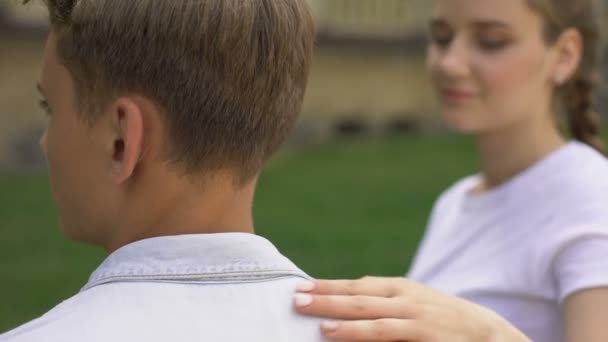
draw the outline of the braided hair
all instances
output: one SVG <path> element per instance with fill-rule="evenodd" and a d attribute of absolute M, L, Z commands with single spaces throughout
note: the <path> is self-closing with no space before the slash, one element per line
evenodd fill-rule
<path fill-rule="evenodd" d="M 591 146 L 605 155 L 607 151 L 599 136 L 600 126 L 600 116 L 593 108 L 593 95 L 599 84 L 599 69 L 602 38 L 600 34 L 599 5 L 595 0 L 528 0 L 528 4 L 545 19 L 544 35 L 546 42 L 550 44 L 555 42 L 563 32 L 569 29 L 576 29 L 581 35 L 583 42 L 583 49 L 581 62 L 575 74 L 563 84 L 557 87 L 557 99 L 563 106 L 566 112 L 568 125 L 572 137 Z"/>

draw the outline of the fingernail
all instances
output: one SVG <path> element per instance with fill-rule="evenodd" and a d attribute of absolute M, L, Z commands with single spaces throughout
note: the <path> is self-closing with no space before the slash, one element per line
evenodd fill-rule
<path fill-rule="evenodd" d="M 315 288 L 315 283 L 311 281 L 304 281 L 297 284 L 296 290 L 300 292 L 309 292 L 314 290 Z"/>
<path fill-rule="evenodd" d="M 313 298 L 311 295 L 303 293 L 298 293 L 294 295 L 294 302 L 297 308 L 298 307 L 305 307 L 311 304 L 313 300 Z"/>
<path fill-rule="evenodd" d="M 321 329 L 325 332 L 332 332 L 336 331 L 339 327 L 339 323 L 334 321 L 324 321 L 322 322 L 321 323 Z"/>

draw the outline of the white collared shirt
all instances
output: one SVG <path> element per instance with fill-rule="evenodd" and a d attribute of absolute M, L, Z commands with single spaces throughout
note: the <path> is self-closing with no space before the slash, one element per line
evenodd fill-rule
<path fill-rule="evenodd" d="M 324 341 L 319 334 L 319 319 L 300 316 L 294 312 L 292 302 L 296 284 L 309 277 L 284 256 L 266 239 L 252 234 L 229 233 L 224 234 L 171 236 L 142 240 L 123 247 L 110 255 L 94 273 L 81 292 L 62 303 L 41 317 L 1 336 L 0 342 L 43 341 L 47 342 L 116 341 L 195 341 L 199 342 L 224 341 L 305 342 Z"/>

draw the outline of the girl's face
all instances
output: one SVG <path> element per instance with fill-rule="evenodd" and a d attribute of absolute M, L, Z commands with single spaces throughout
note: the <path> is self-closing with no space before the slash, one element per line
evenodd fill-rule
<path fill-rule="evenodd" d="M 468 133 L 483 134 L 507 128 L 541 116 L 550 118 L 557 60 L 557 54 L 554 48 L 545 42 L 543 35 L 543 19 L 527 5 L 527 0 L 435 0 L 430 26 L 431 40 L 428 53 L 427 64 L 432 76 L 432 80 L 441 101 L 444 119 L 451 128 Z"/>

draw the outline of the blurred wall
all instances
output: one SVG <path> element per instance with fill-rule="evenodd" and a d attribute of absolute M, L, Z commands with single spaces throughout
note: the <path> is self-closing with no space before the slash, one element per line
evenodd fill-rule
<path fill-rule="evenodd" d="M 14 167 L 35 168 L 42 166 L 42 159 L 37 145 L 37 141 L 46 119 L 37 105 L 38 96 L 35 89 L 35 83 L 38 76 L 39 62 L 43 48 L 42 43 L 42 37 L 29 37 L 21 39 L 10 39 L 0 36 L 2 43 L 2 53 L 0 53 L 0 167 L 5 169 Z"/>
<path fill-rule="evenodd" d="M 40 4 L 20 5 L 21 1 L 15 0 L 0 0 L 0 170 L 27 169 L 38 169 L 44 165 L 37 143 L 45 123 L 46 119 L 37 106 L 38 96 L 35 88 L 46 32 L 46 15 L 44 7 Z"/>
<path fill-rule="evenodd" d="M 432 1 L 425 0 L 309 0 L 313 8 L 320 32 L 330 32 L 345 35 L 353 35 L 384 38 L 389 37 L 400 38 L 413 32 L 418 32 L 425 29 Z"/>
<path fill-rule="evenodd" d="M 330 136 L 345 126 L 357 126 L 363 131 L 381 133 L 396 128 L 411 130 L 421 129 L 436 120 L 437 105 L 424 68 L 425 36 L 431 1 L 425 0 L 310 0 L 317 23 L 318 43 L 302 119 L 302 127 L 316 126 L 322 137 Z"/>
<path fill-rule="evenodd" d="M 302 115 L 292 141 L 303 143 L 325 141 L 342 132 L 380 134 L 396 131 L 418 131 L 439 126 L 437 102 L 431 89 L 424 65 L 425 35 L 431 4 L 431 0 L 309 0 L 316 18 L 319 35 Z M 46 32 L 46 10 L 37 2 L 22 7 L 19 0 L 0 0 L 0 170 L 13 169 L 36 169 L 44 165 L 36 143 L 46 119 L 37 106 L 37 96 L 34 88 Z M 604 6 L 604 14 L 608 25 L 608 6 Z M 608 96 L 604 96 L 601 103 L 608 102 Z"/>

